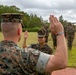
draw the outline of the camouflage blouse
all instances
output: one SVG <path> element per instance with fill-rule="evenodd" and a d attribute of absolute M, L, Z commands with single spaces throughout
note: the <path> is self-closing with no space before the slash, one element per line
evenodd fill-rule
<path fill-rule="evenodd" d="M 29 47 L 36 49 L 43 52 L 48 54 L 52 54 L 53 52 L 52 48 L 46 44 L 45 43 L 43 47 L 41 47 L 39 43 L 36 44 L 31 44 Z"/>
<path fill-rule="evenodd" d="M 1 41 L 0 44 L 0 75 L 37 75 L 36 72 L 37 74 L 36 70 L 36 66 L 40 53 L 40 51 L 37 51 L 36 53 L 36 49 L 34 53 L 34 49 L 33 52 L 30 50 L 26 51 L 25 49 L 21 49 L 21 48 L 17 46 L 18 45 L 11 41 Z"/>

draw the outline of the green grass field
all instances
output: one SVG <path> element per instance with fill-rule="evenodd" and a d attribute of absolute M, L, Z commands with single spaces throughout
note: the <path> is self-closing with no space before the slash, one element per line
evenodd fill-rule
<path fill-rule="evenodd" d="M 76 36 L 73 43 L 73 47 L 72 50 L 68 50 L 68 66 L 71 67 L 76 67 Z M 27 45 L 29 45 L 33 43 L 37 43 L 37 33 L 33 32 L 29 32 L 27 40 Z M 53 44 L 52 39 L 49 33 L 49 40 L 48 45 L 52 47 L 53 49 Z M 23 38 L 24 37 L 22 33 L 22 38 L 20 42 L 17 44 L 21 47 L 22 46 Z M 0 34 L 0 41 L 4 39 L 3 38 L 1 31 Z"/>

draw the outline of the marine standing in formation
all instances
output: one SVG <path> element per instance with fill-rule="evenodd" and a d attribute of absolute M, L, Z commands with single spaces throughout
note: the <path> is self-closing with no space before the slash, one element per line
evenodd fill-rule
<path fill-rule="evenodd" d="M 71 50 L 72 48 L 73 41 L 75 36 L 75 26 L 70 23 L 69 23 L 66 30 L 66 36 L 68 44 L 68 49 Z"/>

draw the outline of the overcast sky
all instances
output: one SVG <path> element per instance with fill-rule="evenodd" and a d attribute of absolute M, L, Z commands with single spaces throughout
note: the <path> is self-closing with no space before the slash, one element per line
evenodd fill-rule
<path fill-rule="evenodd" d="M 20 7 L 20 10 L 28 13 L 29 14 L 34 13 L 32 14 L 37 14 L 38 16 L 42 16 L 44 20 L 48 20 L 50 14 L 51 16 L 52 14 L 56 16 L 56 17 L 60 17 L 58 16 L 63 15 L 63 18 L 68 21 L 75 22 L 76 22 L 76 0 L 0 0 L 0 5 L 8 5 L 9 6 L 14 5 L 18 7 L 19 9 Z"/>

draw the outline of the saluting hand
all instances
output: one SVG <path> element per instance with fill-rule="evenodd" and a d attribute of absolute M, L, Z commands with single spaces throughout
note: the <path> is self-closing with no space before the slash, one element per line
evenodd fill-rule
<path fill-rule="evenodd" d="M 24 33 L 24 38 L 26 39 L 28 37 L 28 33 L 27 29 Z"/>

